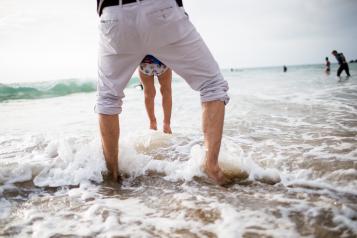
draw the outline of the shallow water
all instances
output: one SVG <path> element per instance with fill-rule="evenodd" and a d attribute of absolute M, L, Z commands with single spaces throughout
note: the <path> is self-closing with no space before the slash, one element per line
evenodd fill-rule
<path fill-rule="evenodd" d="M 127 89 L 123 113 L 121 117 L 120 168 L 124 178 L 121 185 L 104 182 L 102 174 L 105 167 L 98 136 L 97 119 L 93 111 L 95 93 L 85 93 L 45 99 L 7 101 L 0 103 L 0 236 L 11 237 L 31 236 L 36 237 L 198 237 L 357 237 L 357 77 L 339 81 L 334 75 L 325 75 L 319 66 L 290 67 L 288 73 L 281 73 L 281 68 L 252 69 L 233 72 L 225 71 L 224 75 L 229 82 L 231 100 L 227 107 L 220 163 L 227 172 L 238 175 L 243 171 L 250 175 L 245 181 L 237 178 L 234 184 L 227 187 L 215 186 L 207 183 L 201 169 L 203 155 L 199 97 L 179 78 L 173 85 L 174 99 L 172 127 L 174 134 L 170 136 L 147 130 L 148 124 L 144 108 L 142 92 L 132 87 Z M 161 102 L 159 95 L 156 101 L 158 121 L 162 121 Z M 356 64 L 351 65 L 352 76 L 357 74 Z"/>

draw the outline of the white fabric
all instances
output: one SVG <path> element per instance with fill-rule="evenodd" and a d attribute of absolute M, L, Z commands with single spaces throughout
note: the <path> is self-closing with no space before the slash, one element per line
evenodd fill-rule
<path fill-rule="evenodd" d="M 227 94 L 228 85 L 221 75 L 219 67 L 199 34 L 189 20 L 183 9 L 177 6 L 175 0 L 145 0 L 140 2 L 104 8 L 99 27 L 100 34 L 98 68 L 98 91 L 97 104 L 95 109 L 97 113 L 113 115 L 121 113 L 123 91 L 131 77 L 143 58 L 147 55 L 153 55 L 183 78 L 195 90 L 200 91 L 202 102 L 217 100 L 228 102 L 229 98 Z"/>

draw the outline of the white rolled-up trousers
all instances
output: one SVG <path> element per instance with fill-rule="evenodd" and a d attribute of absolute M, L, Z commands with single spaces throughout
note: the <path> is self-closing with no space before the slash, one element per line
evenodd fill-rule
<path fill-rule="evenodd" d="M 202 102 L 214 101 L 219 100 L 228 103 L 229 99 L 227 93 L 229 84 L 224 80 L 219 67 L 208 48 L 182 8 L 178 7 L 175 0 L 143 0 L 134 3 L 109 7 L 105 7 L 100 18 L 99 29 L 100 36 L 99 41 L 97 100 L 95 108 L 96 113 L 111 115 L 120 114 L 122 110 L 122 100 L 124 96 L 124 89 L 138 66 L 144 57 L 149 54 L 154 56 L 173 70 L 187 82 L 192 89 L 200 92 Z"/>

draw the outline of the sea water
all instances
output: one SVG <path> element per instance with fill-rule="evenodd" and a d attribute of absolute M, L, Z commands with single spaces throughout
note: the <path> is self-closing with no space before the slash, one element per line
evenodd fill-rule
<path fill-rule="evenodd" d="M 113 184 L 102 178 L 106 170 L 99 136 L 97 116 L 93 111 L 95 100 L 95 81 L 88 79 L 75 79 L 22 84 L 0 85 L 0 236 L 7 237 L 229 237 L 357 237 L 357 76 L 357 64 L 350 64 L 352 77 L 339 79 L 335 76 L 336 66 L 332 67 L 332 74 L 326 75 L 320 65 L 289 67 L 288 72 L 283 74 L 282 68 L 272 68 L 224 70 L 223 74 L 229 83 L 230 102 L 227 106 L 223 138 L 219 160 L 222 167 L 235 178 L 234 183 L 224 188 L 208 183 L 202 170 L 204 154 L 199 93 L 195 92 L 179 77 L 174 77 L 173 88 L 172 136 L 161 133 L 163 113 L 159 89 L 155 103 L 159 127 L 158 131 L 148 131 L 149 124 L 144 107 L 143 92 L 135 87 L 137 78 L 132 81 L 125 91 L 126 95 L 120 121 L 120 154 L 119 165 L 123 180 L 121 184 Z"/>

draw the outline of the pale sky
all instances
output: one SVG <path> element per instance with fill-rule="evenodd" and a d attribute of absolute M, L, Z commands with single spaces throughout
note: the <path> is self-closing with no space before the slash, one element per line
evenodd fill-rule
<path fill-rule="evenodd" d="M 323 63 L 325 56 L 329 56 L 334 61 L 330 53 L 333 48 L 343 52 L 348 60 L 357 58 L 357 0 L 221 0 L 217 1 L 199 0 L 183 0 L 186 10 L 189 14 L 192 21 L 205 40 L 219 64 L 223 68 L 238 67 L 251 67 L 298 64 Z M 31 81 L 44 81 L 68 78 L 96 78 L 97 29 L 96 0 L 0 0 L 0 83 Z"/>

